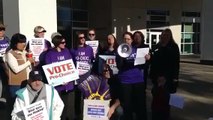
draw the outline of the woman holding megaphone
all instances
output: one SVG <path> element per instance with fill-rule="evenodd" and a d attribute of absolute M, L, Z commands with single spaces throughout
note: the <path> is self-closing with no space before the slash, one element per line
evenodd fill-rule
<path fill-rule="evenodd" d="M 134 66 L 134 60 L 135 62 L 137 48 L 133 46 L 132 45 L 133 39 L 133 35 L 129 32 L 125 32 L 123 35 L 123 39 L 125 43 L 125 44 L 120 45 L 118 48 L 118 53 L 116 57 L 116 61 L 118 69 L 119 69 L 118 76 L 119 79 L 121 83 L 121 98 L 120 102 L 123 109 L 124 120 L 133 120 L 133 112 L 135 112 L 136 116 L 136 120 L 146 120 L 145 97 L 145 88 L 144 81 L 143 72 L 141 72 L 141 66 L 139 65 Z M 148 59 L 148 56 L 144 58 Z"/>

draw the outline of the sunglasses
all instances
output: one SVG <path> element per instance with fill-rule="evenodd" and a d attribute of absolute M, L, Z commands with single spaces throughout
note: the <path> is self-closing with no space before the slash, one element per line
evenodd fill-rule
<path fill-rule="evenodd" d="M 5 28 L 0 28 L 0 31 L 5 31 Z"/>
<path fill-rule="evenodd" d="M 60 42 L 60 44 L 65 44 L 67 42 Z"/>
<path fill-rule="evenodd" d="M 78 37 L 78 39 L 84 39 L 86 37 Z"/>
<path fill-rule="evenodd" d="M 95 34 L 89 34 L 89 36 L 95 36 Z"/>
<path fill-rule="evenodd" d="M 104 70 L 102 71 L 104 72 L 108 72 L 110 70 L 106 69 Z"/>

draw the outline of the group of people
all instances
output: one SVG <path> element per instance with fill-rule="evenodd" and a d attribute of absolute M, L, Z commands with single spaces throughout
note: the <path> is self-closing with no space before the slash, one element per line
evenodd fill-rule
<path fill-rule="evenodd" d="M 128 44 L 132 50 L 129 56 L 125 58 L 122 57 L 118 54 L 117 49 L 119 45 L 117 39 L 113 34 L 109 34 L 106 39 L 104 46 L 99 44 L 95 53 L 92 47 L 86 44 L 86 41 L 91 41 L 96 40 L 96 33 L 95 29 L 89 29 L 87 34 L 78 31 L 77 36 L 76 45 L 72 48 L 66 48 L 66 39 L 59 33 L 53 33 L 51 37 L 52 47 L 50 41 L 44 39 L 44 48 L 39 57 L 39 61 L 36 61 L 31 57 L 25 55 L 31 51 L 29 43 L 25 35 L 18 33 L 14 34 L 10 39 L 4 35 L 6 27 L 4 25 L 0 25 L 0 54 L 1 74 L 1 79 L 6 88 L 4 93 L 10 93 L 7 100 L 8 107 L 13 119 L 24 119 L 22 108 L 43 99 L 46 104 L 49 117 L 52 120 L 58 119 L 67 120 L 79 120 L 83 119 L 83 99 L 87 99 L 80 86 L 88 77 L 95 76 L 101 80 L 105 80 L 110 92 L 111 99 L 110 108 L 108 112 L 108 118 L 111 120 L 147 120 L 146 97 L 146 87 L 148 78 L 150 78 L 153 84 L 152 93 L 153 98 L 151 107 L 152 113 L 152 120 L 170 120 L 170 109 L 169 102 L 170 94 L 175 93 L 178 84 L 179 64 L 179 49 L 173 38 L 172 33 L 170 29 L 165 29 L 162 33 L 159 43 L 154 48 L 150 49 L 150 53 L 145 56 L 146 63 L 141 65 L 134 65 L 137 49 L 142 48 L 149 48 L 149 46 L 145 44 L 143 32 L 137 31 L 133 33 L 127 32 L 123 33 L 123 41 L 121 42 Z M 69 60 L 71 58 L 76 66 L 79 61 L 86 64 L 91 68 L 84 74 L 79 74 L 79 79 L 74 81 L 68 82 L 54 87 L 48 84 L 44 71 L 42 70 L 42 66 L 62 61 Z M 119 73 L 113 74 L 111 67 L 104 61 L 102 65 L 99 55 L 110 55 L 115 56 L 116 65 Z M 36 26 L 34 29 L 34 38 L 43 38 L 46 31 L 44 27 L 40 26 Z"/>

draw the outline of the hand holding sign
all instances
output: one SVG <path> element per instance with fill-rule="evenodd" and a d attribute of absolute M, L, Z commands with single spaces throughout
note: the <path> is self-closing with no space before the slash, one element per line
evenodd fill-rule
<path fill-rule="evenodd" d="M 24 115 L 26 120 L 48 120 L 49 118 L 49 116 L 48 116 L 44 100 L 43 100 L 36 102 L 32 104 L 31 104 L 23 109 Z"/>
<path fill-rule="evenodd" d="M 48 81 L 48 83 L 54 86 L 63 85 L 65 83 L 76 80 L 77 79 L 79 79 L 78 71 L 76 70 L 72 59 L 68 60 L 67 60 L 59 62 L 54 63 L 47 65 L 42 66 L 43 69 L 45 73 L 45 75 Z"/>

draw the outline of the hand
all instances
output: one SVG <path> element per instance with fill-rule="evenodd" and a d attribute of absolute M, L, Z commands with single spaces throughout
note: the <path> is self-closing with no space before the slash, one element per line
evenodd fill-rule
<path fill-rule="evenodd" d="M 113 114 L 115 110 L 113 107 L 110 107 L 109 111 L 108 112 L 107 117 L 110 119 Z"/>
<path fill-rule="evenodd" d="M 150 54 L 146 54 L 145 57 L 146 60 L 148 60 L 152 57 L 151 56 Z"/>
<path fill-rule="evenodd" d="M 63 82 L 63 85 L 67 85 L 69 83 L 67 82 Z"/>
<path fill-rule="evenodd" d="M 27 58 L 30 62 L 31 63 L 35 63 L 35 62 L 34 58 L 30 57 L 32 58 Z"/>
<path fill-rule="evenodd" d="M 157 80 L 158 84 L 159 88 L 160 86 L 164 86 L 164 85 L 166 81 L 165 77 L 163 76 L 160 76 L 160 78 L 159 76 Z"/>
<path fill-rule="evenodd" d="M 44 48 L 43 51 L 43 52 L 48 50 L 48 48 Z"/>

